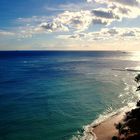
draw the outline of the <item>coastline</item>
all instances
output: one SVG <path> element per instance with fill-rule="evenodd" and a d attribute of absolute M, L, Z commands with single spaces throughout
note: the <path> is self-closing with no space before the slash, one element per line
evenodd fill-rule
<path fill-rule="evenodd" d="M 126 109 L 122 112 L 119 113 L 115 115 L 110 118 L 109 118 L 105 121 L 94 127 L 93 128 L 92 132 L 96 135 L 96 139 L 99 140 L 113 140 L 111 139 L 120 140 L 128 140 L 126 139 L 133 140 L 139 140 L 140 138 L 140 104 L 140 100 L 138 100 L 136 104 L 135 108 L 131 108 Z M 140 74 L 139 74 L 135 77 L 135 81 L 138 83 L 140 83 Z M 140 85 L 138 85 L 136 91 L 140 91 Z"/>
<path fill-rule="evenodd" d="M 129 111 L 127 110 L 128 111 L 121 112 L 116 114 L 111 117 L 110 117 L 106 120 L 101 123 L 93 128 L 93 133 L 96 135 L 97 139 L 98 140 L 112 140 L 112 136 L 117 136 L 118 134 L 118 132 L 114 125 L 114 124 L 118 123 L 123 120 L 124 116 L 125 118 L 125 113 Z"/>

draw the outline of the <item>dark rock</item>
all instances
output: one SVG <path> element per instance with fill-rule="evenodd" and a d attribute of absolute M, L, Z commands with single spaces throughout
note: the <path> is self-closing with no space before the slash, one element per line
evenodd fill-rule
<path fill-rule="evenodd" d="M 139 91 L 140 90 L 140 86 L 138 86 L 136 91 Z"/>
<path fill-rule="evenodd" d="M 117 136 L 113 136 L 112 139 L 113 140 L 118 140 L 118 137 Z"/>
<path fill-rule="evenodd" d="M 137 134 L 130 136 L 125 139 L 126 140 L 140 140 L 140 134 Z"/>
<path fill-rule="evenodd" d="M 137 103 L 137 107 L 140 107 L 140 99 Z"/>
<path fill-rule="evenodd" d="M 137 133 L 139 133 L 140 131 L 140 120 L 135 118 L 134 118 L 130 120 L 129 119 L 126 123 L 126 126 L 129 128 L 130 132 Z"/>
<path fill-rule="evenodd" d="M 140 82 L 140 74 L 138 74 L 135 78 L 135 80 L 137 83 Z"/>

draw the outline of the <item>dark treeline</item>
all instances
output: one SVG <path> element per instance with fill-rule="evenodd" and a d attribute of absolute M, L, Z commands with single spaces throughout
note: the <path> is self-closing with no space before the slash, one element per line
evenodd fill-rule
<path fill-rule="evenodd" d="M 131 110 L 131 111 L 126 113 L 125 117 L 122 121 L 117 124 L 115 124 L 115 126 L 118 131 L 118 136 L 114 136 L 113 135 L 112 140 L 140 140 L 140 99 L 137 103 L 137 107 L 136 108 Z M 137 90 L 135 91 L 140 91 L 140 74 L 138 74 L 135 78 L 135 80 L 138 84 Z"/>

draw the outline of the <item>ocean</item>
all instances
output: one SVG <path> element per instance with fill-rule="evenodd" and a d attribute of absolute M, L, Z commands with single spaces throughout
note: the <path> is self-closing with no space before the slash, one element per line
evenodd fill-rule
<path fill-rule="evenodd" d="M 137 85 L 134 79 L 138 72 L 136 71 L 129 71 L 126 69 L 139 69 L 140 63 L 140 52 L 102 51 L 1 51 L 0 54 L 0 140 L 75 140 L 83 140 L 86 134 L 85 133 L 87 126 L 100 122 L 109 116 L 109 114 L 115 113 L 119 110 L 127 106 L 132 106 L 138 99 L 140 97 L 136 90 Z"/>

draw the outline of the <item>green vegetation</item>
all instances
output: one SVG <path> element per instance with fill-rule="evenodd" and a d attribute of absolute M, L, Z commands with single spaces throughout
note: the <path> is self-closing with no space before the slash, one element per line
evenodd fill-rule
<path fill-rule="evenodd" d="M 139 74 L 135 77 L 135 81 L 138 83 L 140 83 L 140 74 Z M 138 86 L 136 91 L 139 91 L 140 90 L 140 86 Z"/>
<path fill-rule="evenodd" d="M 112 137 L 112 140 L 140 140 L 140 99 L 137 103 L 137 107 L 134 109 L 133 109 L 129 112 L 127 112 L 125 117 L 123 121 L 118 123 L 119 124 L 115 124 L 116 128 L 118 131 L 118 135 L 117 137 L 115 136 Z M 139 74 L 135 77 L 135 80 L 139 85 L 140 81 L 140 74 Z M 140 89 L 140 85 L 138 86 L 136 91 L 139 91 Z"/>
<path fill-rule="evenodd" d="M 138 84 L 140 81 L 140 74 L 139 74 L 135 77 L 135 80 Z"/>

